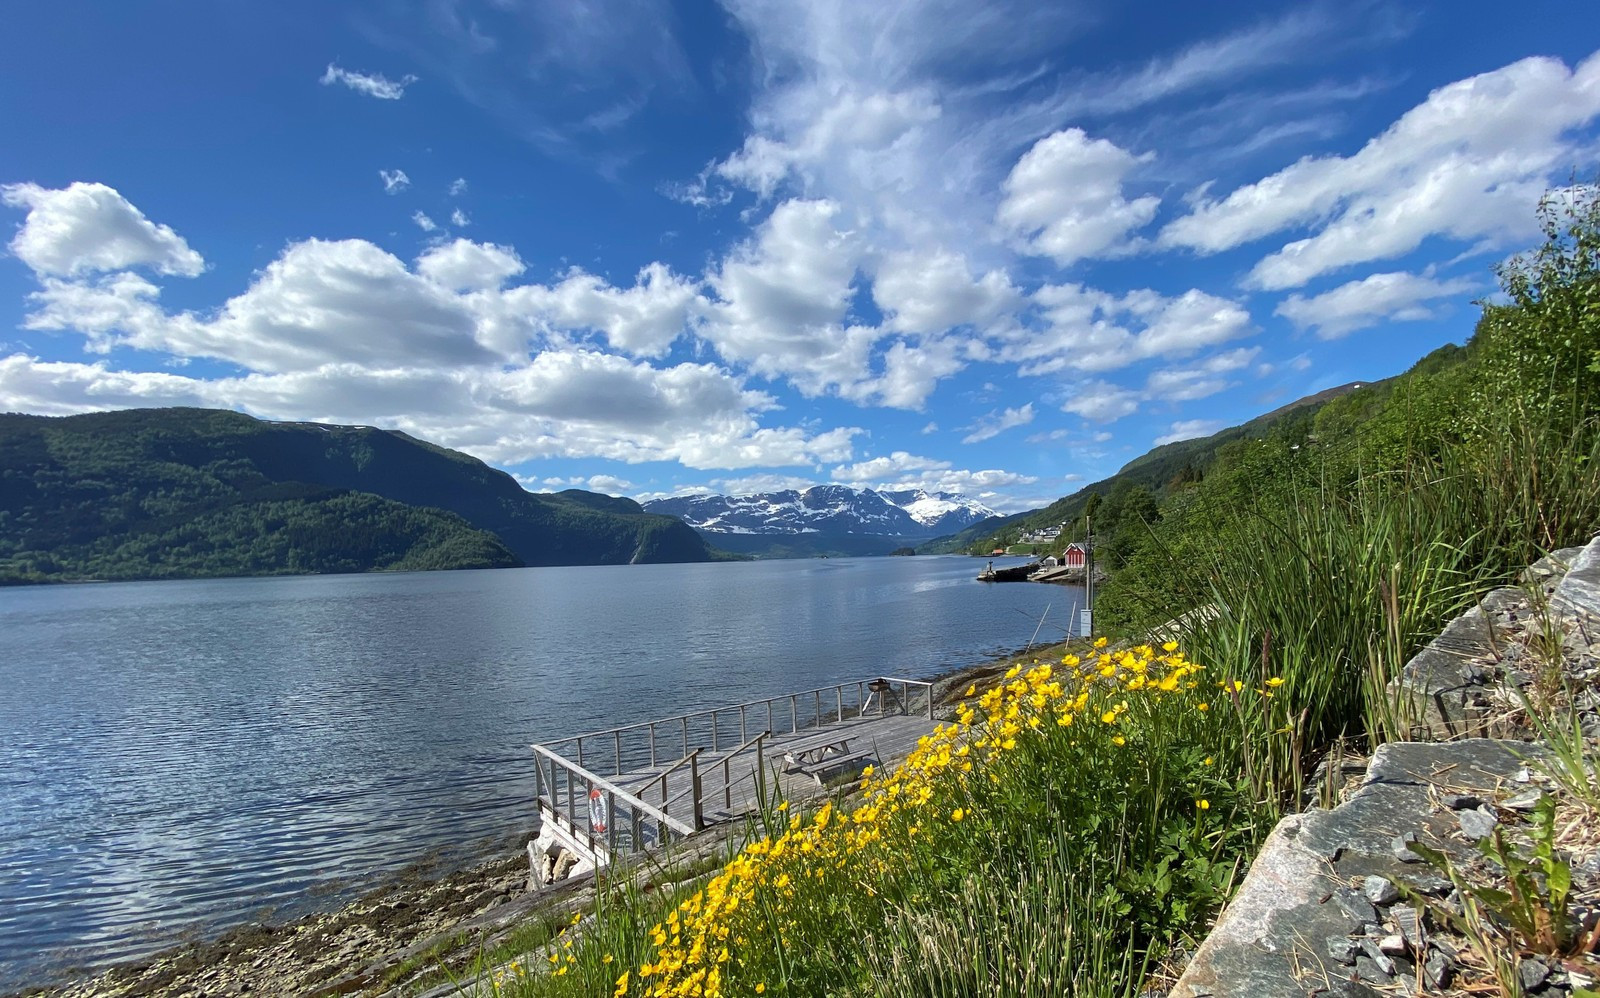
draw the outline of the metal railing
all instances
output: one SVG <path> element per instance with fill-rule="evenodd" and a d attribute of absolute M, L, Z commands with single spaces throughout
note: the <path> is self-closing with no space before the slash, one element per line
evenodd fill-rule
<path fill-rule="evenodd" d="M 766 741 L 775 733 L 795 733 L 873 715 L 924 713 L 934 719 L 933 684 L 922 680 L 876 677 L 581 734 L 534 746 L 538 812 L 574 852 L 603 867 L 622 854 L 646 851 L 706 828 L 706 803 L 720 794 L 725 818 L 734 816 L 735 790 L 752 781 L 756 802 L 767 800 Z M 704 775 L 720 768 L 721 785 L 706 788 Z M 734 772 L 735 759 L 754 758 L 750 770 Z M 621 778 L 630 772 L 646 778 L 641 782 L 623 787 Z M 650 772 L 667 759 L 675 761 L 659 772 Z M 598 775 L 593 769 L 610 769 L 611 778 Z M 739 734 L 735 745 L 732 731 L 736 717 Z M 685 784 L 674 793 L 670 787 L 679 779 Z"/>
<path fill-rule="evenodd" d="M 755 730 L 783 735 L 876 713 L 925 713 L 932 720 L 934 713 L 932 682 L 894 677 L 874 677 L 730 705 L 699 710 L 656 720 L 608 728 L 554 740 L 545 744 L 575 760 L 580 765 L 615 776 L 660 765 L 662 761 L 685 759 L 697 747 L 720 755 L 723 744 L 748 742 Z"/>
<path fill-rule="evenodd" d="M 604 865 L 620 852 L 642 851 L 671 841 L 673 836 L 690 836 L 702 826 L 685 822 L 545 747 L 535 744 L 536 797 L 541 821 L 552 821 L 558 834 L 583 851 L 598 865 Z M 698 791 L 699 773 L 693 772 L 690 788 Z M 694 771 L 698 752 L 685 759 Z"/>

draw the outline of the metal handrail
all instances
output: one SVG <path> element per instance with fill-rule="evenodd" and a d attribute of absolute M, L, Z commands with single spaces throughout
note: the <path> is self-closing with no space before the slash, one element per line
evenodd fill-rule
<path fill-rule="evenodd" d="M 751 710 L 765 710 L 765 730 L 772 732 L 781 730 L 782 711 L 775 708 L 788 700 L 789 732 L 797 732 L 802 728 L 842 722 L 852 716 L 859 717 L 865 708 L 867 685 L 872 682 L 887 682 L 898 685 L 908 700 L 913 686 L 926 687 L 928 691 L 928 717 L 933 718 L 932 682 L 881 676 L 807 689 L 729 705 L 701 709 L 663 718 L 600 729 L 548 741 L 547 746 L 572 746 L 578 764 L 585 765 L 585 744 L 605 739 L 610 741 L 611 767 L 615 776 L 625 773 L 623 735 L 648 731 L 648 757 L 650 766 L 658 765 L 663 755 L 657 734 L 664 728 L 669 729 L 667 737 L 673 741 L 681 740 L 681 758 L 689 754 L 691 742 L 691 722 L 710 721 L 710 750 L 720 753 L 723 722 L 737 712 L 740 741 L 747 741 L 750 736 Z M 641 763 L 645 755 L 645 747 L 635 742 L 631 749 Z M 847 702 L 845 692 L 853 687 L 856 694 Z M 802 698 L 809 698 L 806 709 L 802 711 Z M 679 754 L 676 746 L 667 759 Z"/>

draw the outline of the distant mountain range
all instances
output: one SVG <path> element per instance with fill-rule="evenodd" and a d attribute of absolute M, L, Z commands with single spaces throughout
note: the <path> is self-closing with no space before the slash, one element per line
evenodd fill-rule
<path fill-rule="evenodd" d="M 472 457 L 395 432 L 360 426 L 268 422 L 230 411 L 184 408 L 131 410 L 62 417 L 0 414 L 0 583 L 493 567 L 705 561 L 716 557 L 699 535 L 676 518 L 646 513 L 632 500 L 573 490 L 552 494 L 527 493 L 511 476 Z"/>
<path fill-rule="evenodd" d="M 825 484 L 807 489 L 738 496 L 699 494 L 647 501 L 643 508 L 648 512 L 673 515 L 699 531 L 713 546 L 736 552 L 768 556 L 801 556 L 811 554 L 885 554 L 918 541 L 949 534 L 997 514 L 983 504 L 956 494 L 915 490 L 880 491 Z"/>

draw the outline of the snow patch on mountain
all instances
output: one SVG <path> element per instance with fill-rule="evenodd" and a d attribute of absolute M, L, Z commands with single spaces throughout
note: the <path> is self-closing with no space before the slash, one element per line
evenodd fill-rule
<path fill-rule="evenodd" d="M 954 493 L 929 493 L 921 489 L 890 491 L 858 490 L 837 484 L 806 489 L 739 496 L 700 494 L 652 500 L 643 504 L 646 511 L 675 515 L 697 529 L 715 533 L 791 535 L 806 533 L 868 534 L 895 537 L 932 537 L 954 532 L 997 513 L 980 503 Z"/>

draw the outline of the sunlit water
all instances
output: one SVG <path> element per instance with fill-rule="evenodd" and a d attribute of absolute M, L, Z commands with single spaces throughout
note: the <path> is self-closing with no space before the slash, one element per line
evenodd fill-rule
<path fill-rule="evenodd" d="M 530 743 L 586 730 L 879 674 L 925 677 L 1020 647 L 1034 637 L 1059 639 L 1082 595 L 1076 588 L 974 582 L 982 561 L 940 557 L 826 560 L 164 582 L 0 589 L 0 991 L 151 952 L 181 939 L 258 918 L 285 918 L 333 905 L 429 853 L 459 864 L 513 843 L 533 825 Z"/>

